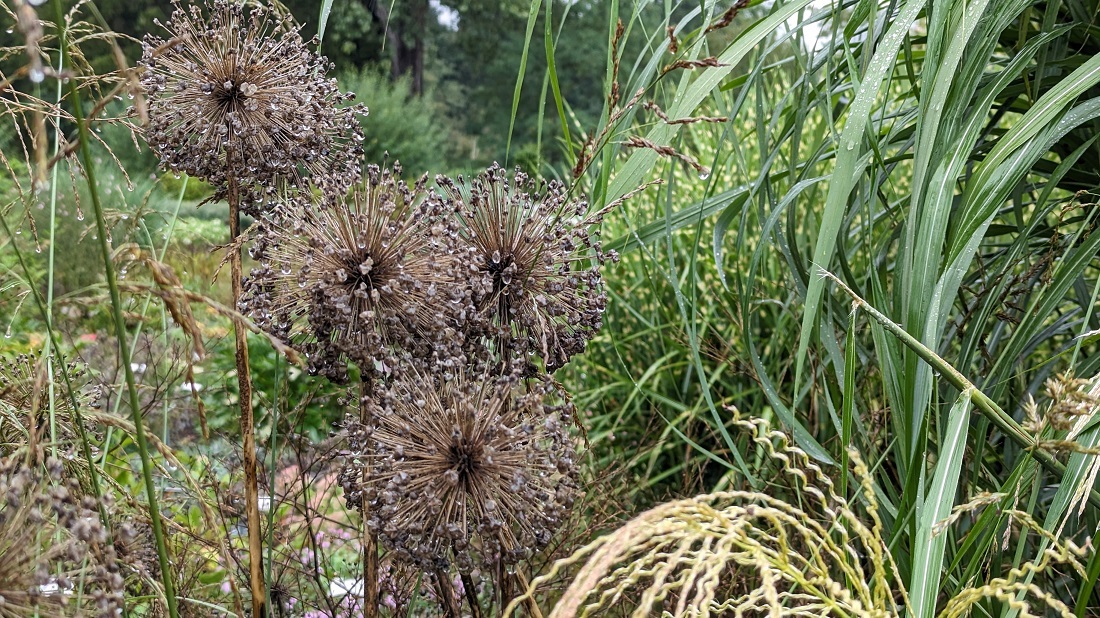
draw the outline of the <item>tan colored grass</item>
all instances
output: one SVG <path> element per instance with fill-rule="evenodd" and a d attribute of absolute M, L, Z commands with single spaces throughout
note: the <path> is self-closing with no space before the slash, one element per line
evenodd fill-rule
<path fill-rule="evenodd" d="M 776 464 L 799 497 L 798 505 L 755 491 L 726 491 L 662 504 L 641 514 L 610 534 L 601 536 L 555 564 L 505 609 L 505 616 L 568 572 L 573 578 L 549 615 L 555 618 L 613 615 L 648 616 L 891 617 L 909 613 L 907 593 L 885 542 L 871 475 L 856 451 L 850 451 L 854 475 L 860 484 L 851 501 L 837 494 L 828 475 L 782 433 L 770 430 L 762 420 L 735 421 Z M 1088 552 L 1042 528 L 1026 511 L 1007 512 L 1012 523 L 1051 542 L 1037 560 L 964 590 L 943 604 L 940 618 L 968 616 L 976 604 L 993 598 L 1019 611 L 1021 616 L 1046 615 L 1072 616 L 1072 611 L 1051 592 L 1032 584 L 1033 575 L 1052 569 L 1075 571 L 1082 578 Z M 993 504 L 995 496 L 982 494 L 959 506 L 935 529 L 941 534 L 962 516 Z"/>

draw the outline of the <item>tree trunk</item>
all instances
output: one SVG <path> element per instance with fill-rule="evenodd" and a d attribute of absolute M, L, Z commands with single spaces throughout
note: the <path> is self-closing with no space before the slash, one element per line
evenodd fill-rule
<path fill-rule="evenodd" d="M 391 59 L 391 76 L 395 81 L 405 75 L 410 75 L 410 91 L 415 97 L 423 93 L 424 46 L 424 36 L 430 11 L 428 0 L 411 0 L 403 4 L 402 15 L 395 16 L 390 13 L 386 0 L 362 0 L 373 16 L 375 27 L 384 34 Z"/>

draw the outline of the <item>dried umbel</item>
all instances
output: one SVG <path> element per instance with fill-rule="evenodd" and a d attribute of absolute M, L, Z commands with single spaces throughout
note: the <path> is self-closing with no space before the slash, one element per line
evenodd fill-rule
<path fill-rule="evenodd" d="M 347 360 L 357 364 L 364 375 L 373 372 L 390 373 L 406 355 L 432 362 L 455 364 L 453 358 L 461 354 L 462 334 L 455 328 L 453 314 L 463 306 L 462 290 L 450 284 L 455 275 L 451 250 L 457 233 L 440 200 L 426 192 L 423 181 L 410 188 L 389 171 L 370 166 L 365 178 L 349 195 L 324 208 L 311 203 L 289 203 L 263 230 L 252 252 L 260 263 L 246 282 L 241 307 L 265 330 L 301 348 L 308 355 L 312 370 L 340 382 L 346 377 Z"/>
<path fill-rule="evenodd" d="M 83 368 L 75 364 L 65 368 L 54 365 L 51 377 L 45 358 L 28 355 L 20 355 L 10 359 L 0 358 L 0 456 L 32 444 L 50 442 L 55 446 L 72 445 L 80 434 L 72 404 L 74 400 L 81 406 L 95 405 L 100 395 L 98 388 L 87 385 Z M 73 399 L 69 396 L 62 371 L 66 372 L 76 391 Z M 52 383 L 54 391 L 53 411 L 51 415 L 49 387 Z M 36 432 L 33 436 L 29 433 L 32 426 Z"/>
<path fill-rule="evenodd" d="M 456 212 L 462 222 L 470 280 L 484 339 L 470 337 L 471 345 L 492 350 L 502 358 L 511 361 L 538 354 L 549 372 L 558 369 L 583 349 L 600 328 L 606 303 L 599 266 L 614 255 L 601 252 L 597 230 L 607 209 L 586 216 L 588 205 L 584 200 L 570 200 L 563 185 L 554 181 L 544 186 L 518 171 L 511 180 L 502 168 L 495 166 L 473 180 L 468 188 L 443 177 L 437 180 L 456 203 Z"/>
<path fill-rule="evenodd" d="M 140 81 L 148 94 L 149 123 L 146 140 L 159 155 L 163 167 L 207 180 L 224 195 L 232 179 L 242 191 L 260 188 L 271 191 L 285 183 L 300 184 L 307 176 L 331 193 L 339 193 L 358 178 L 362 135 L 356 114 L 367 111 L 363 107 L 339 107 L 355 95 L 340 93 L 335 80 L 324 77 L 331 64 L 307 48 L 290 17 L 277 15 L 271 9 L 255 4 L 245 6 L 236 0 L 206 0 L 205 10 L 196 4 L 186 9 L 174 0 L 175 9 L 162 37 L 146 35 L 142 63 L 147 68 Z"/>
<path fill-rule="evenodd" d="M 475 564 L 490 565 L 512 564 L 547 544 L 571 507 L 577 493 L 575 448 L 567 432 L 572 410 L 548 382 L 524 385 L 516 380 L 495 381 L 468 378 L 451 381 L 438 390 L 424 380 L 400 381 L 386 397 L 365 399 L 367 423 L 350 426 L 352 452 L 342 478 L 350 507 L 368 501 L 368 526 L 377 531 L 386 546 L 426 568 L 444 568 L 452 558 L 463 570 Z"/>
<path fill-rule="evenodd" d="M 97 514 L 95 500 L 87 497 L 81 499 L 74 483 L 64 478 L 62 461 L 52 458 L 47 460 L 44 471 L 26 466 L 22 455 L 0 459 L 0 609 L 0 618 L 62 617 L 72 615 L 110 617 L 120 616 L 123 602 L 124 582 L 115 553 Z M 76 586 L 81 586 L 81 595 L 74 594 Z"/>

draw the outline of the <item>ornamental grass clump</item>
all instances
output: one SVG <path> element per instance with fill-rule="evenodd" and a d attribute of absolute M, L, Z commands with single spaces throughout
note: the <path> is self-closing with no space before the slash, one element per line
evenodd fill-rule
<path fill-rule="evenodd" d="M 242 190 L 271 194 L 285 184 L 300 185 L 307 179 L 337 195 L 358 178 L 362 136 L 357 114 L 366 113 L 364 107 L 342 107 L 355 95 L 340 93 L 335 80 L 324 75 L 332 64 L 307 48 L 290 16 L 261 5 L 215 0 L 185 8 L 174 0 L 175 11 L 164 26 L 165 36 L 145 35 L 142 62 L 146 69 L 140 80 L 148 96 L 149 125 L 145 132 L 147 141 L 161 159 L 162 168 L 204 179 L 224 195 L 232 181 Z M 253 208 L 264 201 L 250 202 Z"/>
<path fill-rule="evenodd" d="M 521 603 L 533 604 L 536 593 L 552 592 L 555 600 L 551 618 L 606 615 L 699 617 L 728 616 L 891 618 L 914 613 L 884 534 L 873 478 L 856 450 L 849 451 L 853 474 L 859 483 L 852 499 L 839 495 L 829 475 L 781 432 L 771 430 L 764 419 L 736 420 L 732 423 L 748 433 L 763 459 L 763 469 L 774 468 L 769 491 L 723 491 L 665 503 L 646 511 L 609 534 L 603 535 L 560 560 L 509 604 L 502 615 L 511 615 Z M 1034 577 L 1072 570 L 1082 577 L 1090 551 L 1047 530 L 1028 513 L 1015 509 L 1002 510 L 1009 522 L 1004 536 L 1033 534 L 1044 543 L 1036 558 L 1008 571 L 1005 575 L 961 589 L 941 606 L 940 618 L 958 618 L 974 614 L 975 607 L 995 599 L 1022 616 L 1075 616 L 1071 608 L 1033 581 Z M 1004 496 L 982 496 L 958 507 L 934 528 L 937 535 Z M 790 489 L 800 498 L 792 503 L 769 494 Z"/>
<path fill-rule="evenodd" d="M 534 580 L 527 596 L 575 564 L 582 564 L 550 615 L 555 616 L 598 616 L 613 608 L 626 615 L 647 616 L 662 612 L 676 616 L 742 615 L 801 616 L 897 616 L 906 603 L 904 592 L 893 588 L 898 575 L 883 539 L 875 495 L 865 465 L 855 456 L 855 473 L 861 480 L 861 499 L 867 504 L 865 516 L 836 492 L 831 479 L 781 432 L 771 431 L 762 420 L 736 422 L 778 469 L 773 482 L 789 485 L 803 497 L 799 504 L 790 504 L 762 492 L 744 491 L 721 492 L 663 504 L 633 519 L 617 531 L 601 537 L 559 562 L 546 574 Z"/>

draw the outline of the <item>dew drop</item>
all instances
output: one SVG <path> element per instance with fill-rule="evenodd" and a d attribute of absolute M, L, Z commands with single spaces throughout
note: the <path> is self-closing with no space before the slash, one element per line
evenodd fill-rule
<path fill-rule="evenodd" d="M 28 76 L 31 81 L 35 83 L 41 83 L 45 78 L 45 73 L 41 69 L 37 68 L 33 68 L 29 71 Z"/>
<path fill-rule="evenodd" d="M 84 219 L 84 213 L 82 212 L 78 212 L 76 217 L 78 221 L 83 221 Z"/>
<path fill-rule="evenodd" d="M 711 173 L 709 169 L 704 168 L 704 169 L 699 172 L 698 176 L 700 180 L 706 180 L 710 178 Z"/>

